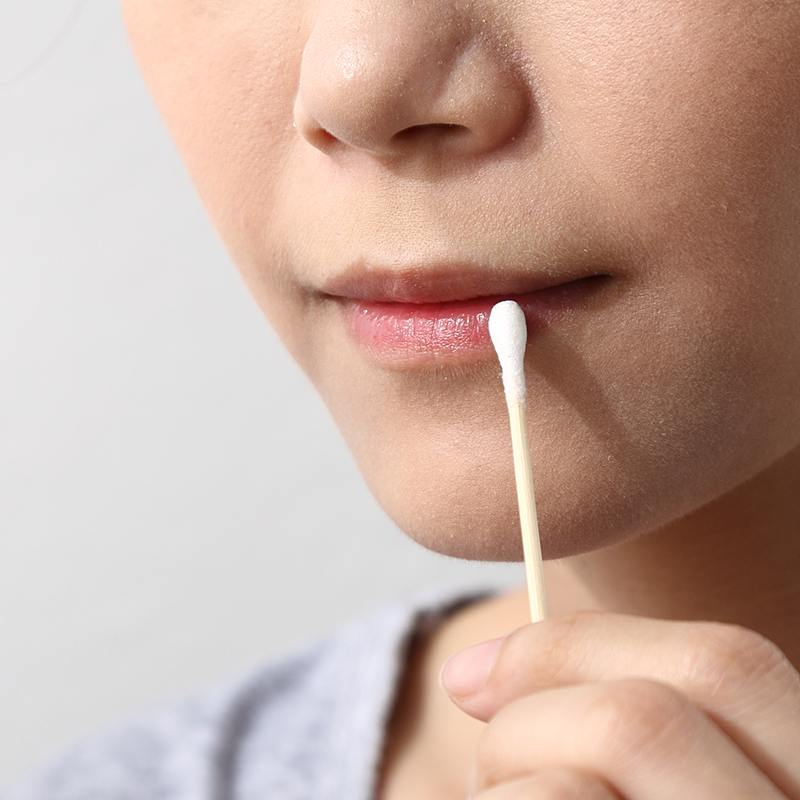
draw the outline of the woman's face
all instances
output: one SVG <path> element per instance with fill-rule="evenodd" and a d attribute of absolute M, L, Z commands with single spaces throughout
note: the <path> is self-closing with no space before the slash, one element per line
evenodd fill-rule
<path fill-rule="evenodd" d="M 485 332 L 485 312 L 499 297 L 518 296 L 528 318 L 528 415 L 545 555 L 563 556 L 653 530 L 734 487 L 800 443 L 800 7 L 795 0 L 271 0 L 124 0 L 131 37 L 148 82 L 217 228 L 257 301 L 325 399 L 376 496 L 403 529 L 429 547 L 472 558 L 509 559 L 520 557 L 508 423 L 497 365 Z"/>

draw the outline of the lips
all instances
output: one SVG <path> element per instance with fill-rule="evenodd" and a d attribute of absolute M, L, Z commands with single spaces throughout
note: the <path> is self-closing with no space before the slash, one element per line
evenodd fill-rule
<path fill-rule="evenodd" d="M 403 273 L 357 271 L 326 287 L 326 293 L 334 298 L 341 307 L 349 335 L 371 359 L 386 367 L 402 369 L 430 366 L 453 366 L 474 363 L 494 356 L 488 330 L 488 318 L 492 307 L 500 301 L 510 299 L 519 303 L 525 313 L 530 337 L 538 331 L 579 310 L 600 288 L 608 276 L 596 274 L 565 278 L 547 274 L 511 277 L 467 270 Z"/>

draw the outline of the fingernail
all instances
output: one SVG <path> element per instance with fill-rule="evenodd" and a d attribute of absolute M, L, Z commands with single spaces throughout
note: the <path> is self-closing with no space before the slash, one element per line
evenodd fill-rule
<path fill-rule="evenodd" d="M 449 694 L 461 697 L 472 695 L 481 691 L 486 684 L 502 643 L 504 639 L 495 639 L 469 648 L 457 654 L 447 661 L 442 670 L 440 677 L 440 681 L 443 687 Z"/>

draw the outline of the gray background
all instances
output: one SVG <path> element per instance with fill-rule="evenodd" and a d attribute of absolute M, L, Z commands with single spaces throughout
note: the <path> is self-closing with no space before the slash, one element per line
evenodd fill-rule
<path fill-rule="evenodd" d="M 203 214 L 131 59 L 116 2 L 106 0 L 0 0 L 0 540 L 0 789 L 67 743 L 114 720 L 239 671 L 383 602 L 428 584 L 480 585 L 520 580 L 519 567 L 461 564 L 424 551 L 398 533 L 369 496 L 318 399 L 282 350 L 244 290 Z"/>

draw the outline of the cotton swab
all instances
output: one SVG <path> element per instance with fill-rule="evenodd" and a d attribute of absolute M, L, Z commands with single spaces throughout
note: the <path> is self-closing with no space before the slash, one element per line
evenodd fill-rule
<path fill-rule="evenodd" d="M 529 444 L 525 411 L 526 407 L 526 388 L 523 363 L 527 339 L 527 326 L 524 313 L 517 302 L 509 300 L 500 302 L 492 308 L 489 319 L 489 332 L 501 366 L 504 389 L 509 413 L 517 493 L 528 589 L 532 621 L 537 622 L 547 617 L 547 609 L 541 549 L 533 486 Z"/>

